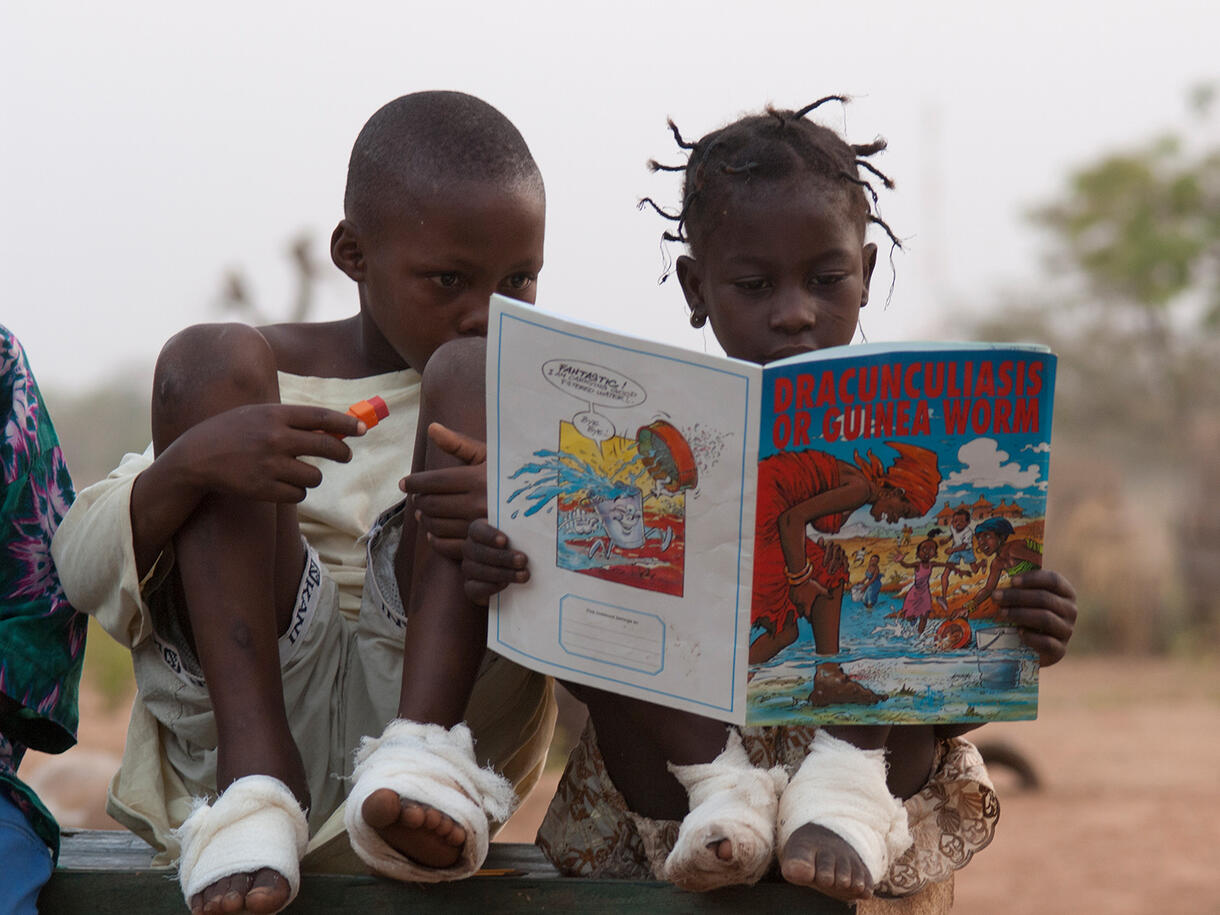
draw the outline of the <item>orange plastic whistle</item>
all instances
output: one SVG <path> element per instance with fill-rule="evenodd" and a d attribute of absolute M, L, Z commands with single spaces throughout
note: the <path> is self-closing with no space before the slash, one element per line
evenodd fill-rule
<path fill-rule="evenodd" d="M 388 416 L 389 412 L 388 407 L 383 399 L 379 396 L 375 396 L 352 405 L 346 412 L 364 423 L 367 429 L 371 429 Z"/>
<path fill-rule="evenodd" d="M 358 402 L 349 407 L 346 412 L 365 424 L 366 430 L 372 428 L 389 415 L 388 406 L 380 396 L 374 396 L 368 399 Z M 336 438 L 343 439 L 345 436 L 335 434 Z"/>

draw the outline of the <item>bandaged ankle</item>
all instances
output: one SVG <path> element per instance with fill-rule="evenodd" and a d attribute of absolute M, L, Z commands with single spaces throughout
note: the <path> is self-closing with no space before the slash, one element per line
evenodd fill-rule
<path fill-rule="evenodd" d="M 687 791 L 691 810 L 682 821 L 677 840 L 664 865 L 664 878 L 686 889 L 702 891 L 728 885 L 756 883 L 767 870 L 773 858 L 776 810 L 780 793 L 788 781 L 782 766 L 766 770 L 751 765 L 736 729 L 730 729 L 725 750 L 710 763 L 685 766 L 668 765 L 669 769 Z M 726 861 L 717 856 L 715 846 L 725 838 L 732 844 L 732 857 Z"/>
<path fill-rule="evenodd" d="M 212 805 L 198 799 L 191 814 L 177 831 L 181 852 L 178 866 L 180 887 L 188 904 L 193 896 L 228 876 L 270 869 L 282 875 L 291 889 L 287 904 L 296 896 L 299 888 L 299 862 L 308 842 L 308 829 L 305 815 L 291 791 L 280 780 L 264 775 L 252 775 L 235 780 Z"/>
<path fill-rule="evenodd" d="M 794 831 L 807 824 L 819 825 L 838 835 L 859 854 L 875 883 L 887 873 L 892 861 L 911 845 L 904 804 L 890 794 L 886 782 L 886 768 L 883 750 L 862 750 L 819 729 L 810 747 L 808 755 L 780 798 L 776 845 L 782 851 Z"/>
<path fill-rule="evenodd" d="M 450 728 L 400 719 L 390 722 L 380 738 L 365 738 L 356 754 L 353 788 L 346 802 L 345 822 L 353 848 L 375 872 L 404 881 L 435 882 L 464 878 L 478 870 L 487 855 L 489 837 L 489 817 L 501 823 L 510 816 L 516 800 L 511 784 L 491 769 L 479 767 L 475 759 L 470 731 L 463 723 Z M 381 788 L 394 791 L 399 797 L 434 809 L 453 819 L 467 834 L 457 861 L 449 867 L 434 868 L 419 864 L 390 846 L 363 818 L 362 806 L 370 795 Z"/>

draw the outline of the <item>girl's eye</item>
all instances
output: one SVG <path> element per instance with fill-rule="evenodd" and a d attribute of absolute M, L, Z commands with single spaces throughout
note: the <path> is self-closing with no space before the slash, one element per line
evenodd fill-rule
<path fill-rule="evenodd" d="M 442 288 L 449 289 L 455 288 L 461 283 L 461 278 L 459 274 L 455 272 L 445 272 L 443 273 L 433 274 L 431 277 L 432 281 Z"/>
<path fill-rule="evenodd" d="M 832 286 L 843 281 L 847 278 L 848 274 L 842 273 L 823 273 L 812 276 L 811 285 L 816 286 Z"/>
<path fill-rule="evenodd" d="M 769 281 L 763 277 L 749 277 L 734 281 L 734 286 L 741 291 L 749 293 L 760 292 L 770 287 Z"/>
<path fill-rule="evenodd" d="M 506 279 L 504 285 L 508 288 L 515 290 L 519 290 L 526 289 L 536 281 L 536 276 L 528 273 L 521 273 L 510 276 Z"/>

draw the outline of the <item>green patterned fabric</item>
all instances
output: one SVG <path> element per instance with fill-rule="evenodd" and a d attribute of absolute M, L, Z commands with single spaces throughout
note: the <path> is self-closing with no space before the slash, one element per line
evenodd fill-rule
<path fill-rule="evenodd" d="M 27 748 L 58 754 L 74 744 L 78 720 L 78 691 L 86 634 L 86 618 L 73 609 L 64 595 L 50 552 L 51 537 L 74 497 L 71 481 L 51 422 L 21 346 L 8 330 L 0 325 L 0 411 L 4 424 L 0 444 L 0 623 L 0 771 L 0 791 L 20 808 L 57 856 L 59 831 L 55 820 L 33 792 L 16 777 L 17 769 Z"/>

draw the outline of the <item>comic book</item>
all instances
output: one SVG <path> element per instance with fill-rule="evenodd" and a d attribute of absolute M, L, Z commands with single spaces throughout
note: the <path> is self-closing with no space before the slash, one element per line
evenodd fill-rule
<path fill-rule="evenodd" d="M 1044 346 L 970 343 L 863 344 L 808 353 L 763 366 L 626 337 L 494 296 L 488 339 L 488 495 L 490 520 L 530 557 L 530 582 L 511 586 L 491 601 L 488 647 L 516 662 L 559 678 L 741 724 L 920 723 L 1026 719 L 1036 717 L 1038 659 L 998 617 L 991 595 L 1012 576 L 1041 564 L 1056 359 Z"/>

